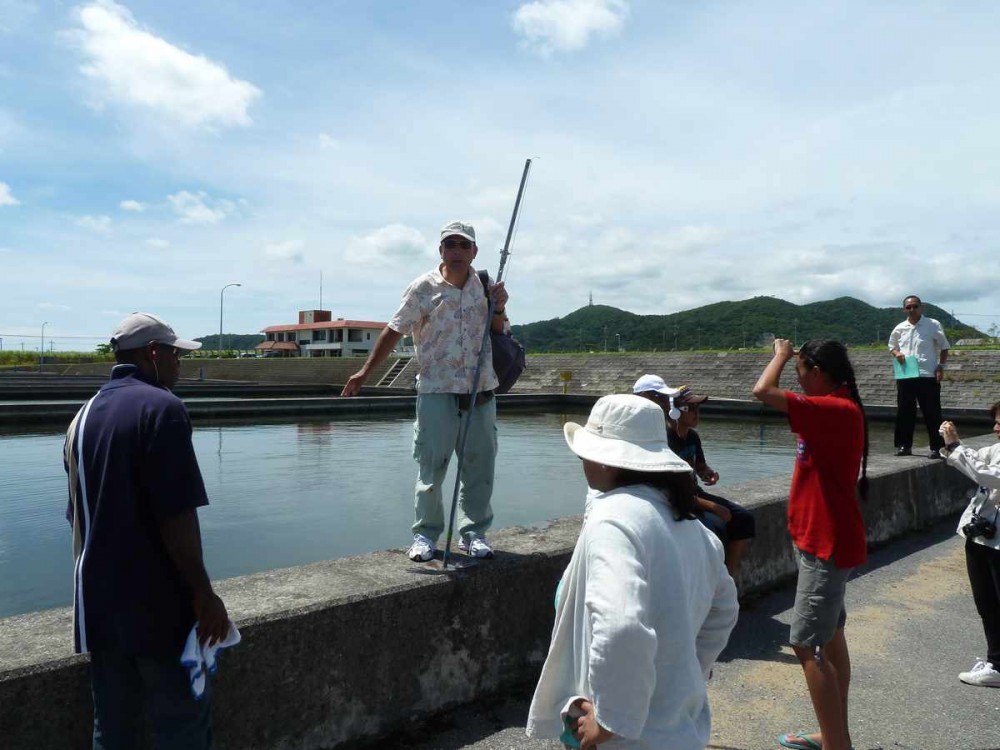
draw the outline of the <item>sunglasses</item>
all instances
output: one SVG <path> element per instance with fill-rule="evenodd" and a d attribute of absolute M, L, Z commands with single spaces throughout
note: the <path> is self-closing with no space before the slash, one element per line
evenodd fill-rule
<path fill-rule="evenodd" d="M 473 243 L 467 239 L 447 239 L 442 242 L 442 247 L 449 250 L 460 248 L 464 250 L 471 249 Z"/>

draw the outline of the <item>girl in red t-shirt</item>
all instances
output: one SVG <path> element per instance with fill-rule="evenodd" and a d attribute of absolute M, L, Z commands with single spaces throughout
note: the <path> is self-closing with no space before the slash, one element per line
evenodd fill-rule
<path fill-rule="evenodd" d="M 754 386 L 754 397 L 788 415 L 791 430 L 798 435 L 797 454 L 788 503 L 789 529 L 794 543 L 799 571 L 790 641 L 804 671 L 819 726 L 819 733 L 781 735 L 779 745 L 797 750 L 849 750 L 851 744 L 848 720 L 848 695 L 851 669 L 849 653 L 844 634 L 846 582 L 853 568 L 866 560 L 866 537 L 857 496 L 867 496 L 868 427 L 851 363 L 843 344 L 830 340 L 813 340 L 804 344 L 796 355 L 790 341 L 779 339 L 774 341 L 774 356 Z M 781 389 L 778 382 L 785 364 L 794 357 L 799 383 L 805 395 Z"/>

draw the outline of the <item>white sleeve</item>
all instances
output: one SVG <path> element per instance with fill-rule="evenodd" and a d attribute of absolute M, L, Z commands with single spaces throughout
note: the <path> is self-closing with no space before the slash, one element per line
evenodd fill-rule
<path fill-rule="evenodd" d="M 739 609 L 736 586 L 724 565 L 720 565 L 720 572 L 711 608 L 696 637 L 696 651 L 703 675 L 707 681 L 717 657 L 728 643 L 729 637 L 737 621 Z"/>
<path fill-rule="evenodd" d="M 650 622 L 648 573 L 640 557 L 635 536 L 624 526 L 612 520 L 602 519 L 588 528 L 586 548 L 587 561 L 586 608 L 592 634 L 588 665 L 589 678 L 598 724 L 615 734 L 630 739 L 638 739 L 645 725 L 656 681 L 654 660 L 657 652 L 657 635 Z"/>
<path fill-rule="evenodd" d="M 939 351 L 949 349 L 950 345 L 947 339 L 942 325 L 938 323 L 936 335 L 936 343 Z"/>
<path fill-rule="evenodd" d="M 947 457 L 947 462 L 980 485 L 994 489 L 1000 489 L 1000 465 L 987 463 L 990 453 L 990 448 L 984 448 L 977 451 L 961 445 Z"/>
<path fill-rule="evenodd" d="M 888 342 L 888 347 L 890 352 L 899 348 L 899 344 L 900 334 L 898 328 L 894 328 L 890 334 Z"/>

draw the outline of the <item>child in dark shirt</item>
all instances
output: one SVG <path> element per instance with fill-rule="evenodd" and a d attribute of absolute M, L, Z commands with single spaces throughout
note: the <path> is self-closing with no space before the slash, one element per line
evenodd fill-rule
<path fill-rule="evenodd" d="M 700 437 L 695 429 L 699 424 L 701 404 L 707 400 L 707 396 L 694 394 L 689 387 L 671 388 L 658 376 L 645 375 L 636 382 L 633 392 L 659 404 L 666 414 L 669 446 L 671 450 L 690 464 L 694 470 L 695 495 L 697 504 L 696 514 L 701 522 L 721 540 L 725 549 L 725 564 L 731 576 L 736 580 L 740 563 L 750 539 L 755 536 L 755 520 L 752 514 L 739 504 L 705 490 L 699 483 L 699 479 L 707 486 L 716 485 L 720 476 L 706 462 Z"/>

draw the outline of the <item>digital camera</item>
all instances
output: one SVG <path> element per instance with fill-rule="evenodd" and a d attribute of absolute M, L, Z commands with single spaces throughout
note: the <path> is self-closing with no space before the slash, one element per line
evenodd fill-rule
<path fill-rule="evenodd" d="M 997 528 L 994 522 L 980 516 L 975 511 L 970 521 L 961 527 L 962 534 L 967 538 L 983 537 L 985 539 L 993 539 L 996 534 Z"/>

